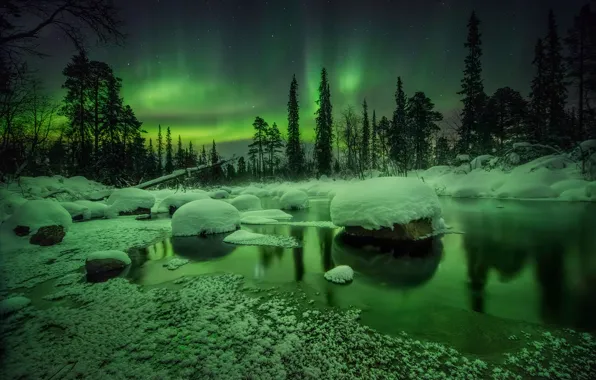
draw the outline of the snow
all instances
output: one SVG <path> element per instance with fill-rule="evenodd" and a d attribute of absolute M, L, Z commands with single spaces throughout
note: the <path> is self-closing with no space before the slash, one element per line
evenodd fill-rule
<path fill-rule="evenodd" d="M 437 196 L 433 188 L 416 178 L 390 177 L 382 177 L 362 181 L 347 186 L 334 197 L 330 205 L 331 221 L 338 226 L 360 226 L 366 229 L 374 230 L 383 227 L 392 228 L 394 224 L 405 224 L 412 221 L 425 218 L 435 219 L 441 217 L 441 210 Z"/>
<path fill-rule="evenodd" d="M 0 301 L 0 316 L 3 316 L 11 314 L 26 307 L 31 303 L 31 299 L 21 296 L 13 296 Z"/>
<path fill-rule="evenodd" d="M 354 273 L 351 267 L 346 265 L 340 265 L 328 271 L 324 274 L 324 278 L 331 282 L 341 284 L 347 283 L 353 280 Z"/>
<path fill-rule="evenodd" d="M 456 156 L 456 161 L 461 163 L 462 162 L 469 162 L 470 160 L 470 156 L 466 154 L 461 154 Z"/>
<path fill-rule="evenodd" d="M 266 218 L 258 216 L 242 216 L 241 219 L 241 224 L 258 225 L 277 223 L 277 219 Z"/>
<path fill-rule="evenodd" d="M 177 257 L 175 257 L 171 259 L 164 265 L 167 269 L 172 271 L 178 269 L 183 266 L 189 263 L 191 261 L 190 260 Z"/>
<path fill-rule="evenodd" d="M 242 194 L 230 200 L 229 203 L 235 207 L 240 211 L 243 211 L 262 210 L 261 201 L 257 196 L 250 194 Z"/>
<path fill-rule="evenodd" d="M 156 213 L 162 213 L 169 212 L 170 207 L 174 207 L 177 209 L 189 202 L 202 199 L 210 199 L 209 195 L 204 191 L 198 192 L 189 192 L 179 193 L 173 194 L 168 196 L 160 202 L 157 208 Z"/>
<path fill-rule="evenodd" d="M 487 162 L 489 162 L 495 157 L 491 155 L 482 155 L 473 159 L 470 163 L 471 168 L 474 169 L 479 169 L 485 166 Z"/>
<path fill-rule="evenodd" d="M 105 217 L 105 213 L 108 207 L 105 203 L 101 202 L 97 202 L 86 200 L 78 200 L 74 203 L 80 204 L 88 208 L 92 219 L 101 218 Z"/>
<path fill-rule="evenodd" d="M 14 211 L 28 200 L 16 194 L 8 193 L 0 202 L 0 213 L 4 213 L 6 215 L 13 215 Z"/>
<path fill-rule="evenodd" d="M 244 230 L 238 230 L 225 237 L 223 241 L 230 244 L 243 245 L 271 246 L 289 248 L 299 247 L 299 243 L 293 237 L 276 235 L 267 235 L 251 232 Z"/>
<path fill-rule="evenodd" d="M 568 179 L 560 181 L 554 183 L 550 186 L 556 193 L 561 194 L 566 191 L 571 190 L 576 190 L 583 189 L 587 186 L 589 182 L 584 180 L 576 179 Z"/>
<path fill-rule="evenodd" d="M 229 197 L 229 192 L 226 191 L 222 189 L 218 189 L 220 190 L 215 190 L 209 193 L 210 197 L 214 199 L 225 199 Z"/>
<path fill-rule="evenodd" d="M 284 212 L 284 211 L 277 209 L 269 209 L 265 210 L 246 211 L 241 213 L 242 219 L 249 218 L 263 218 L 277 220 L 288 220 L 294 217 L 290 214 Z"/>
<path fill-rule="evenodd" d="M 96 251 L 91 253 L 87 255 L 87 261 L 100 260 L 106 260 L 108 259 L 120 261 L 126 265 L 131 265 L 131 260 L 127 253 L 122 251 L 116 250 L 105 250 L 103 251 Z"/>
<path fill-rule="evenodd" d="M 595 152 L 596 150 L 596 139 L 592 139 L 590 140 L 586 140 L 580 143 L 579 145 L 583 152 L 584 151 L 585 152 L 594 150 Z"/>
<path fill-rule="evenodd" d="M 173 236 L 193 236 L 203 234 L 211 234 L 229 232 L 237 229 L 240 225 L 240 213 L 235 207 L 221 200 L 207 199 L 203 199 L 190 202 L 179 208 L 174 214 L 171 223 Z"/>
<path fill-rule="evenodd" d="M 151 209 L 155 202 L 155 197 L 151 192 L 136 188 L 125 188 L 123 189 L 119 189 L 113 192 L 107 200 L 108 208 L 106 211 L 106 217 L 114 217 L 118 216 L 120 212 L 128 212 L 133 211 L 139 208 L 144 208 Z"/>
<path fill-rule="evenodd" d="M 79 203 L 71 202 L 60 202 L 60 205 L 68 211 L 72 218 L 82 217 L 83 220 L 87 220 L 91 219 L 91 212 L 88 207 Z"/>
<path fill-rule="evenodd" d="M 71 216 L 68 212 L 59 202 L 48 200 L 30 200 L 19 207 L 1 226 L 2 231 L 14 235 L 12 231 L 16 226 L 25 226 L 30 228 L 30 235 L 35 234 L 40 227 L 57 225 L 63 227 L 66 232 L 72 224 L 72 220 Z"/>
<path fill-rule="evenodd" d="M 295 189 L 287 192 L 281 197 L 280 202 L 280 208 L 286 210 L 298 210 L 308 208 L 309 203 L 308 196 L 306 193 L 300 190 Z"/>

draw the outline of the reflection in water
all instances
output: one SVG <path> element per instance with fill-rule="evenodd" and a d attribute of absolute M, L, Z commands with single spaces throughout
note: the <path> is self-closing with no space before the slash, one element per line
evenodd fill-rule
<path fill-rule="evenodd" d="M 410 288 L 419 286 L 429 281 L 435 273 L 441 260 L 443 249 L 441 239 L 437 237 L 420 241 L 399 241 L 390 243 L 376 244 L 371 241 L 365 242 L 344 233 L 338 233 L 333 241 L 333 260 L 338 264 L 349 265 L 358 273 L 364 274 L 368 279 L 401 288 Z"/>
<path fill-rule="evenodd" d="M 167 256 L 173 255 L 173 252 L 182 257 L 195 261 L 207 261 L 226 256 L 233 252 L 236 246 L 222 242 L 225 236 L 226 235 L 219 234 L 217 235 L 183 237 L 173 237 L 167 240 L 171 241 L 171 247 L 174 251 Z"/>
<path fill-rule="evenodd" d="M 304 261 L 304 250 L 303 246 L 304 238 L 304 229 L 302 228 L 291 227 L 290 231 L 290 235 L 296 239 L 299 242 L 300 246 L 292 249 L 292 254 L 294 261 L 295 281 L 298 282 L 303 280 L 305 270 Z"/>
<path fill-rule="evenodd" d="M 320 249 L 323 269 L 324 272 L 328 271 L 334 267 L 334 265 L 331 254 L 332 250 L 334 231 L 331 229 L 326 228 L 318 229 L 317 234 L 319 238 Z"/>

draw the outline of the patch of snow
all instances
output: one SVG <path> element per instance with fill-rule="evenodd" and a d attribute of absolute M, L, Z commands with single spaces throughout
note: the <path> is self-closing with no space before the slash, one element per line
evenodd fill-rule
<path fill-rule="evenodd" d="M 328 228 L 334 229 L 339 228 L 339 227 L 334 224 L 330 221 L 304 221 L 296 222 L 284 221 L 280 221 L 275 224 L 285 225 L 296 226 L 305 227 Z"/>
<path fill-rule="evenodd" d="M 331 202 L 330 209 L 332 222 L 338 226 L 360 226 L 367 229 L 378 229 L 382 227 L 392 228 L 394 224 L 405 224 L 414 220 L 425 218 L 435 219 L 441 217 L 441 210 L 436 192 L 429 185 L 416 178 L 390 177 L 381 177 L 366 180 L 349 185 L 335 196 Z"/>
<path fill-rule="evenodd" d="M 289 248 L 299 247 L 300 245 L 298 241 L 292 237 L 277 235 L 267 235 L 251 232 L 244 230 L 238 230 L 225 237 L 223 241 L 230 244 L 241 245 L 270 246 Z"/>
<path fill-rule="evenodd" d="M 82 217 L 83 220 L 89 220 L 92 216 L 91 212 L 88 207 L 79 203 L 71 202 L 59 202 L 61 206 L 65 208 L 68 211 L 72 218 Z"/>
<path fill-rule="evenodd" d="M 127 253 L 122 251 L 116 250 L 106 250 L 102 251 L 96 251 L 91 253 L 87 255 L 87 261 L 100 260 L 110 259 L 119 261 L 127 265 L 131 265 L 131 260 Z"/>
<path fill-rule="evenodd" d="M 108 207 L 105 203 L 101 202 L 97 202 L 86 200 L 78 200 L 74 203 L 80 204 L 88 208 L 91 214 L 91 218 L 94 219 L 99 218 L 103 218 L 105 217 L 105 213 Z"/>
<path fill-rule="evenodd" d="M 0 316 L 3 316 L 11 314 L 26 307 L 31 303 L 31 299 L 21 296 L 13 296 L 0 301 Z"/>
<path fill-rule="evenodd" d="M 324 278 L 329 281 L 335 283 L 342 284 L 347 283 L 353 281 L 354 273 L 351 267 L 346 265 L 340 265 L 328 271 L 324 274 Z"/>
<path fill-rule="evenodd" d="M 241 216 L 241 224 L 256 225 L 261 225 L 268 224 L 277 223 L 277 220 L 269 218 L 266 218 L 258 216 Z"/>
<path fill-rule="evenodd" d="M 456 161 L 460 163 L 465 162 L 470 162 L 470 156 L 467 154 L 460 154 L 456 156 Z"/>
<path fill-rule="evenodd" d="M 486 162 L 490 162 L 494 157 L 493 155 L 482 155 L 473 159 L 470 163 L 471 168 L 474 169 L 479 169 L 483 168 L 486 164 Z"/>
<path fill-rule="evenodd" d="M 179 193 L 173 194 L 168 196 L 160 202 L 156 210 L 157 213 L 162 213 L 169 212 L 170 207 L 179 208 L 185 204 L 196 200 L 205 199 L 210 199 L 209 195 L 205 191 L 198 192 L 189 192 Z"/>
<path fill-rule="evenodd" d="M 527 147 L 531 147 L 533 145 L 527 142 L 517 142 L 513 144 L 513 149 L 515 149 Z"/>
<path fill-rule="evenodd" d="M 290 190 L 283 194 L 280 200 L 280 208 L 286 210 L 298 210 L 308 208 L 309 202 L 308 196 L 304 191 L 293 189 L 295 190 Z"/>
<path fill-rule="evenodd" d="M 589 182 L 584 180 L 576 179 L 567 179 L 553 183 L 550 187 L 557 193 L 560 194 L 568 190 L 579 189 L 583 190 Z"/>
<path fill-rule="evenodd" d="M 240 215 L 238 210 L 230 204 L 220 200 L 208 199 L 203 199 L 190 202 L 179 208 L 173 216 L 171 222 L 173 236 L 193 236 L 203 234 L 211 234 L 228 232 L 238 229 L 240 225 Z"/>
<path fill-rule="evenodd" d="M 155 197 L 150 191 L 134 188 L 125 188 L 116 190 L 111 194 L 106 203 L 109 206 L 105 213 L 106 217 L 114 218 L 118 216 L 120 212 L 129 212 L 141 208 L 151 209 L 155 203 Z"/>
<path fill-rule="evenodd" d="M 230 200 L 229 203 L 240 211 L 245 211 L 262 210 L 261 200 L 255 195 L 251 194 L 242 194 Z"/>
<path fill-rule="evenodd" d="M 284 211 L 277 209 L 269 209 L 265 210 L 246 211 L 241 213 L 242 218 L 247 218 L 256 217 L 269 219 L 280 220 L 288 220 L 294 217 L 290 214 L 284 212 Z"/>
<path fill-rule="evenodd" d="M 210 197 L 214 199 L 224 199 L 228 198 L 230 194 L 226 190 L 220 189 L 219 190 L 215 190 L 209 193 Z"/>
<path fill-rule="evenodd" d="M 171 259 L 163 266 L 165 267 L 169 270 L 175 270 L 189 263 L 191 261 L 190 260 L 177 257 L 175 257 Z"/>
<path fill-rule="evenodd" d="M 22 204 L 1 226 L 2 231 L 11 231 L 18 226 L 24 226 L 29 227 L 31 235 L 36 233 L 40 227 L 57 225 L 63 227 L 66 232 L 72 224 L 72 220 L 71 216 L 65 208 L 61 206 L 59 202 L 48 200 L 31 200 Z"/>

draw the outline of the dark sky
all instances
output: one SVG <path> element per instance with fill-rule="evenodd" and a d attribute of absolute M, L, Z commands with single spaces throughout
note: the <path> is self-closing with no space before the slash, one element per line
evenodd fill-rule
<path fill-rule="evenodd" d="M 393 95 L 397 76 L 402 76 L 406 92 L 424 91 L 447 116 L 460 106 L 458 95 L 465 53 L 466 24 L 471 11 L 475 9 L 481 21 L 485 89 L 489 94 L 499 87 L 509 86 L 527 95 L 532 74 L 531 62 L 535 40 L 545 34 L 548 9 L 554 8 L 561 34 L 565 34 L 575 14 L 584 2 L 580 0 L 502 0 L 498 1 L 446 0 L 360 0 L 272 0 L 268 1 L 194 0 L 119 0 L 129 36 L 124 47 L 91 48 L 90 58 L 107 61 L 123 80 L 123 95 L 153 138 L 158 123 L 172 128 L 173 133 L 200 145 L 215 140 L 221 142 L 245 139 L 252 135 L 252 122 L 257 114 L 270 123 L 275 121 L 285 132 L 287 96 L 292 75 L 296 74 L 299 85 L 302 133 L 308 138 L 313 137 L 315 102 L 321 66 L 325 66 L 329 72 L 333 106 L 336 113 L 349 104 L 359 107 L 365 97 L 378 116 L 390 116 L 394 105 Z M 74 51 L 70 46 L 49 33 L 52 57 L 37 63 L 49 89 L 58 95 L 63 78 L 60 73 Z"/>

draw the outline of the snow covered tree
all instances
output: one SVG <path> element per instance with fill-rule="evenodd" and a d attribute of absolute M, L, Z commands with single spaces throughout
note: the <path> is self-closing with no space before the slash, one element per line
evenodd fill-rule
<path fill-rule="evenodd" d="M 422 92 L 417 92 L 408 100 L 407 119 L 410 126 L 412 147 L 411 151 L 415 157 L 414 164 L 414 169 L 427 169 L 431 158 L 431 136 L 440 129 L 436 123 L 444 118 L 441 113 L 434 110 L 434 103 Z"/>
<path fill-rule="evenodd" d="M 267 141 L 267 131 L 269 127 L 266 121 L 258 115 L 253 123 L 253 127 L 255 131 L 253 137 L 253 142 L 249 146 L 249 154 L 255 154 L 257 159 L 257 163 L 256 170 L 259 176 L 262 176 L 264 172 L 264 159 L 265 149 Z"/>
<path fill-rule="evenodd" d="M 315 141 L 315 156 L 317 175 L 330 175 L 331 171 L 333 155 L 332 153 L 333 135 L 332 131 L 333 123 L 330 88 L 327 75 L 327 71 L 324 67 L 321 72 L 321 79 L 319 87 L 319 97 L 317 102 L 318 108 L 316 112 Z"/>
<path fill-rule="evenodd" d="M 363 104 L 362 124 L 361 143 L 361 158 L 360 162 L 363 170 L 370 169 L 370 127 L 368 113 L 368 106 L 365 98 Z"/>
<path fill-rule="evenodd" d="M 458 132 L 459 138 L 457 145 L 457 150 L 459 154 L 480 153 L 483 147 L 478 145 L 475 140 L 482 127 L 480 121 L 484 106 L 485 96 L 482 79 L 482 72 L 481 59 L 482 55 L 481 40 L 481 34 L 479 30 L 480 21 L 473 11 L 467 24 L 468 30 L 467 42 L 463 45 L 468 49 L 468 54 L 465 59 L 465 63 L 464 76 L 461 82 L 461 90 L 457 93 L 463 96 L 462 122 Z"/>
<path fill-rule="evenodd" d="M 166 133 L 165 154 L 165 164 L 164 168 L 165 174 L 170 174 L 174 170 L 173 155 L 173 151 L 171 133 L 170 127 L 167 127 Z"/>
<path fill-rule="evenodd" d="M 371 141 L 371 148 L 370 152 L 371 162 L 371 169 L 378 169 L 378 151 L 377 153 L 378 145 L 378 136 L 376 116 L 376 112 L 377 111 L 373 110 L 372 120 Z"/>
<path fill-rule="evenodd" d="M 163 139 L 162 134 L 161 125 L 158 125 L 157 145 L 156 147 L 157 153 L 156 157 L 157 161 L 157 173 L 159 176 L 163 175 Z"/>
<path fill-rule="evenodd" d="M 284 146 L 282 138 L 279 130 L 275 122 L 274 122 L 272 126 L 266 130 L 266 141 L 265 150 L 268 157 L 269 172 L 272 176 L 277 169 L 280 161 L 279 154 Z"/>
<path fill-rule="evenodd" d="M 405 175 L 410 167 L 411 151 L 410 152 L 411 136 L 408 126 L 407 119 L 407 99 L 403 87 L 402 77 L 398 77 L 397 82 L 397 86 L 395 94 L 396 108 L 394 111 L 391 123 L 390 128 L 387 132 L 387 142 L 389 145 L 389 154 L 390 158 L 397 167 L 399 172 Z"/>
<path fill-rule="evenodd" d="M 298 83 L 294 74 L 290 87 L 288 106 L 288 140 L 286 146 L 286 155 L 288 162 L 288 168 L 291 176 L 295 177 L 303 174 L 304 168 L 304 158 L 301 147 L 299 124 Z"/>

